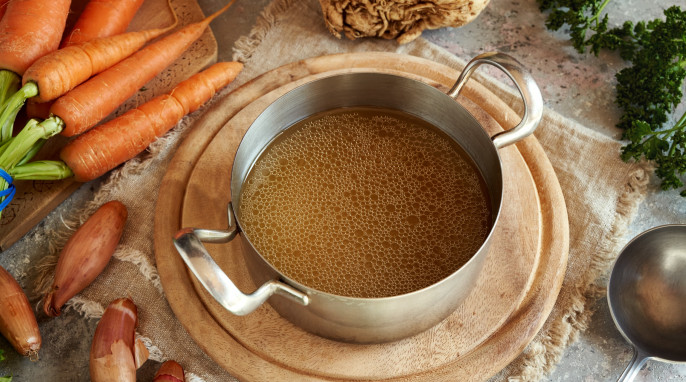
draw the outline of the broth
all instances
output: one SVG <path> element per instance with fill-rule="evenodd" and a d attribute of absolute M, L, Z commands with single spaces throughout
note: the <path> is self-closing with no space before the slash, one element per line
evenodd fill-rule
<path fill-rule="evenodd" d="M 475 165 L 461 147 L 438 128 L 418 118 L 399 111 L 368 107 L 339 108 L 317 114 L 293 125 L 271 142 L 256 161 L 244 182 L 239 204 L 241 228 L 259 253 L 284 275 L 311 288 L 342 296 L 371 298 L 399 295 L 430 286 L 453 273 L 472 257 L 484 242 L 492 225 L 491 207 L 485 183 Z"/>

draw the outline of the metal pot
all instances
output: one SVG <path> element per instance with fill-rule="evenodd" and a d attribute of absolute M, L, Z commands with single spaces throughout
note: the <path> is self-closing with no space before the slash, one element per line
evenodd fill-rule
<path fill-rule="evenodd" d="M 243 183 L 251 167 L 261 152 L 277 135 L 297 122 L 318 112 L 349 106 L 372 106 L 401 110 L 423 119 L 444 131 L 464 148 L 477 165 L 486 183 L 491 201 L 493 226 L 484 243 L 466 264 L 444 279 L 428 287 L 401 295 L 381 298 L 359 298 L 334 295 L 311 288 L 285 276 L 258 253 L 245 235 L 240 235 L 251 278 L 260 287 L 250 295 L 239 291 L 212 259 L 201 242 L 228 242 L 240 231 L 239 204 L 229 204 L 228 212 L 230 227 L 224 231 L 184 228 L 175 235 L 174 244 L 188 267 L 214 298 L 233 314 L 242 315 L 250 313 L 268 299 L 275 310 L 299 327 L 321 336 L 346 342 L 365 343 L 387 342 L 411 336 L 430 328 L 451 314 L 473 289 L 487 253 L 500 212 L 503 189 L 502 169 L 498 149 L 524 138 L 535 130 L 542 116 L 542 100 L 540 91 L 529 73 L 515 59 L 500 53 L 485 53 L 469 62 L 448 94 L 422 82 L 394 75 L 374 73 L 349 73 L 316 80 L 294 89 L 273 102 L 250 126 L 240 144 L 232 168 L 231 195 L 240 196 Z M 489 137 L 476 119 L 455 100 L 473 71 L 481 64 L 490 64 L 502 70 L 514 81 L 524 101 L 525 110 L 522 122 L 512 129 Z"/>

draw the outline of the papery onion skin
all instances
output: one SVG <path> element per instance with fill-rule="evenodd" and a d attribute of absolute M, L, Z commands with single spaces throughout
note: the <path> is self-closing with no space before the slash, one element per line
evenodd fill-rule
<path fill-rule="evenodd" d="M 175 361 L 171 360 L 168 360 L 161 365 L 154 377 L 153 382 L 184 382 L 185 380 L 184 371 L 181 365 Z"/>
<path fill-rule="evenodd" d="M 71 298 L 93 282 L 104 269 L 112 256 L 121 238 L 128 213 L 125 204 L 115 200 L 103 204 L 69 239 L 62 250 L 59 257 L 52 286 L 44 301 L 44 311 L 47 316 L 54 317 L 60 315 L 62 306 Z"/>
<path fill-rule="evenodd" d="M 135 382 L 137 365 L 136 358 L 136 349 L 135 330 L 138 324 L 137 307 L 130 298 L 121 298 L 110 302 L 96 328 L 91 347 L 90 358 L 90 373 L 92 382 L 130 382 Z M 140 360 L 141 364 L 146 360 Z"/>
<path fill-rule="evenodd" d="M 24 292 L 21 287 L 9 272 L 0 266 L 0 334 L 7 339 L 17 352 L 34 360 L 38 358 L 38 352 L 41 346 L 42 341 L 35 315 Z"/>

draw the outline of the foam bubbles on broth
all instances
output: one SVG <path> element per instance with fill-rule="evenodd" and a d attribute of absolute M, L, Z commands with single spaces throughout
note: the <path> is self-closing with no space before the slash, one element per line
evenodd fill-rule
<path fill-rule="evenodd" d="M 491 225 L 490 203 L 484 181 L 473 163 L 459 146 L 437 128 L 417 118 L 398 111 L 361 107 L 337 109 L 316 115 L 294 125 L 272 142 L 257 160 L 246 179 L 240 197 L 240 216 L 242 228 L 258 251 L 283 274 L 309 287 L 333 294 L 354 297 L 387 297 L 411 292 L 433 284 L 451 274 L 468 261 L 484 242 Z"/>

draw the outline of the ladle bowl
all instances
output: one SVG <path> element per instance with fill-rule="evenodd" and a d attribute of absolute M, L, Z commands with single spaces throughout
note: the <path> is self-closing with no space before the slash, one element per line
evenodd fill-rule
<path fill-rule="evenodd" d="M 618 381 L 630 381 L 635 377 L 647 360 L 652 359 L 672 363 L 686 362 L 686 225 L 675 224 L 656 227 L 642 233 L 630 241 L 619 254 L 610 276 L 607 292 L 609 308 L 616 326 L 624 337 L 634 348 L 634 357 Z"/>

